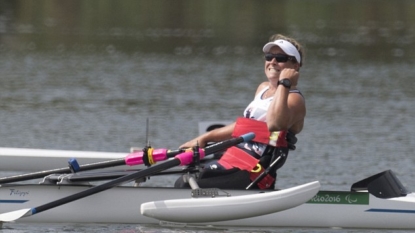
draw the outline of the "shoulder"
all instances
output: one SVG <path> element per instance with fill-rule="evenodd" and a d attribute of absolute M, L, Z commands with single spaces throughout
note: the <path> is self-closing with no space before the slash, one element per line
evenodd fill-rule
<path fill-rule="evenodd" d="M 289 92 L 290 94 L 295 93 L 299 95 L 295 95 L 293 96 L 297 96 L 301 97 L 302 100 L 305 101 L 305 98 L 301 91 L 299 89 L 295 88 L 296 89 L 291 89 Z M 288 96 L 292 96 L 294 95 L 290 95 Z"/>
<path fill-rule="evenodd" d="M 296 89 L 293 89 L 289 91 L 288 100 L 288 101 L 292 101 L 297 104 L 301 105 L 305 105 L 305 99 L 303 95 L 300 90 Z"/>

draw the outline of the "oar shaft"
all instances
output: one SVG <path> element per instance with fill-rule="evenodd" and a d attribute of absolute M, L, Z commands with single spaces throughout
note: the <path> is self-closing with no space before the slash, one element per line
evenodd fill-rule
<path fill-rule="evenodd" d="M 230 147 L 238 144 L 247 140 L 243 137 L 236 137 L 238 138 L 234 138 L 224 141 L 215 143 L 204 148 L 205 154 L 207 155 L 219 152 L 224 150 Z"/>
<path fill-rule="evenodd" d="M 70 168 L 68 167 L 63 167 L 65 168 L 61 168 L 48 170 L 36 172 L 12 176 L 0 178 L 0 184 L 2 184 L 23 181 L 33 179 L 43 178 L 44 177 L 53 174 L 57 174 L 70 173 L 72 172 Z M 107 161 L 92 163 L 90 164 L 80 165 L 80 170 L 78 171 L 85 171 L 110 167 L 117 166 L 125 165 L 124 157 L 120 159 L 118 159 Z"/>
<path fill-rule="evenodd" d="M 34 208 L 32 210 L 32 214 L 36 214 L 61 205 L 95 194 L 112 188 L 127 182 L 147 176 L 151 175 L 158 172 L 177 166 L 181 164 L 180 160 L 175 158 L 162 163 L 134 173 L 121 177 L 111 181 L 80 192 L 51 202 Z"/>
<path fill-rule="evenodd" d="M 3 184 L 24 181 L 34 179 L 42 178 L 49 175 L 54 174 L 59 174 L 70 173 L 73 171 L 68 167 L 63 167 L 65 168 L 60 168 L 42 171 L 23 174 L 0 178 L 0 184 Z M 79 171 L 87 171 L 91 170 L 107 168 L 111 167 L 127 165 L 126 162 L 126 158 L 117 159 L 81 165 L 79 167 Z M 178 154 L 182 153 L 184 150 L 177 150 L 167 151 L 166 149 L 165 155 L 165 159 L 173 157 Z M 137 162 L 136 164 L 142 164 L 142 157 L 135 160 L 141 160 L 141 163 Z"/>

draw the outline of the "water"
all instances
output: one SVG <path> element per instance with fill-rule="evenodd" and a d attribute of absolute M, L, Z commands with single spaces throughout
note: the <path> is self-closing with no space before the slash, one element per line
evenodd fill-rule
<path fill-rule="evenodd" d="M 351 229 L 312 229 L 290 228 L 270 229 L 264 228 L 260 229 L 254 228 L 233 228 L 229 229 L 225 228 L 214 228 L 210 227 L 202 228 L 168 228 L 157 226 L 142 226 L 120 225 L 94 224 L 50 224 L 46 225 L 32 224 L 29 225 L 22 224 L 12 229 L 2 229 L 1 232 L 14 233 L 49 232 L 103 232 L 126 233 L 203 233 L 218 233 L 216 232 L 225 233 L 273 233 L 277 232 L 298 233 L 328 233 L 332 232 L 363 233 L 369 233 L 382 232 L 377 230 L 357 229 L 359 230 Z M 406 231 L 396 231 L 403 233 Z M 383 231 L 387 233 L 392 231 Z"/>
<path fill-rule="evenodd" d="M 409 17 L 414 4 L 410 1 L 401 1 L 395 5 L 387 1 L 373 9 L 372 1 L 318 1 L 312 3 L 292 1 L 262 4 L 244 2 L 243 8 L 234 2 L 223 3 L 212 1 L 206 4 L 181 1 L 183 8 L 164 6 L 161 1 L 155 1 L 156 6 L 144 1 L 128 1 L 122 6 L 110 1 L 102 1 L 99 9 L 80 2 L 67 3 L 74 13 L 85 16 L 77 23 L 71 21 L 73 15 L 55 15 L 63 9 L 46 0 L 37 5 L 49 9 L 40 14 L 32 3 L 16 4 L 11 1 L 3 1 L 0 10 L 0 139 L 0 147 L 11 147 L 126 152 L 133 146 L 142 147 L 146 142 L 146 118 L 150 121 L 149 138 L 153 147 L 177 148 L 180 144 L 197 135 L 199 121 L 232 120 L 239 116 L 252 98 L 258 84 L 265 80 L 260 50 L 270 34 L 276 31 L 294 36 L 307 46 L 305 65 L 301 70 L 300 87 L 306 98 L 307 114 L 304 131 L 299 135 L 297 147 L 279 173 L 278 188 L 285 188 L 319 179 L 324 189 L 348 190 L 351 184 L 363 178 L 391 168 L 410 191 L 415 185 L 413 146 L 415 141 L 414 106 L 414 28 Z M 375 230 L 305 229 L 171 229 L 155 226 L 96 224 L 18 224 L 6 224 L 2 232 L 294 232 L 378 232 Z M 246 13 L 257 14 L 263 9 L 283 9 L 287 14 L 284 23 L 275 20 L 275 14 L 261 17 L 251 16 L 258 20 L 254 25 L 248 23 Z M 171 186 L 174 176 L 152 179 L 151 185 Z M 327 7 L 345 9 L 338 16 L 324 11 Z M 112 21 L 102 19 L 112 11 L 117 17 Z M 174 13 L 181 10 L 180 15 L 190 18 L 179 22 Z M 237 8 L 226 13 L 219 11 L 227 7 Z M 363 14 L 357 9 L 367 9 L 373 15 Z M 153 14 L 145 14 L 146 9 L 154 9 Z M 138 6 L 141 15 L 133 11 Z M 211 9 L 209 14 L 203 13 L 206 8 Z M 171 14 L 163 14 L 163 9 Z"/>
<path fill-rule="evenodd" d="M 146 226 L 111 224 L 113 225 L 103 224 L 47 224 L 49 225 L 32 224 L 28 225 L 24 224 L 20 224 L 12 228 L 6 228 L 0 231 L 0 232 L 15 233 L 25 233 L 40 232 L 44 233 L 49 232 L 74 232 L 78 233 L 85 232 L 103 232 L 126 233 L 201 233 L 274 233 L 278 232 L 291 233 L 327 233 L 336 232 L 359 233 L 393 232 L 389 230 L 385 231 L 362 229 L 312 229 L 290 228 L 268 229 L 270 228 L 214 228 L 210 227 L 202 228 L 169 228 L 158 226 Z M 397 231 L 396 232 L 404 233 L 408 231 Z"/>

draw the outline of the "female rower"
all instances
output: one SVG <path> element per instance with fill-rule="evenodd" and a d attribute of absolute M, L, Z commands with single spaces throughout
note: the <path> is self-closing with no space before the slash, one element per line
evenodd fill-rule
<path fill-rule="evenodd" d="M 274 188 L 276 176 L 276 170 L 284 164 L 289 148 L 295 150 L 296 136 L 303 128 L 306 109 L 304 97 L 298 89 L 299 70 L 303 63 L 303 48 L 295 39 L 278 34 L 272 35 L 269 42 L 264 45 L 263 49 L 265 60 L 264 70 L 268 81 L 262 82 L 257 88 L 254 99 L 246 108 L 243 115 L 230 125 L 207 132 L 181 145 L 180 148 L 194 147 L 197 143 L 202 148 L 209 142 L 218 142 L 250 132 L 254 132 L 256 136 L 253 141 L 235 146 L 228 149 L 219 160 L 205 164 L 198 183 L 200 187 L 237 188 L 245 188 L 251 184 L 254 188 L 267 189 Z M 273 161 L 277 161 L 267 172 L 265 177 L 256 183 L 250 183 L 271 165 Z M 186 186 L 181 178 L 177 180 L 175 186 L 180 187 Z"/>

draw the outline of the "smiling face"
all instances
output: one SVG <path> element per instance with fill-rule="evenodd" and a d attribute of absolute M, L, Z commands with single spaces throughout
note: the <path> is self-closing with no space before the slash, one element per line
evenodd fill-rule
<path fill-rule="evenodd" d="M 278 82 L 281 71 L 286 68 L 289 68 L 297 70 L 299 69 L 299 64 L 295 62 L 291 61 L 283 62 L 277 62 L 275 58 L 270 61 L 265 61 L 265 73 L 268 79 L 271 83 L 276 83 Z M 270 50 L 269 53 L 274 54 L 286 54 L 281 48 L 277 46 L 273 46 Z"/>

